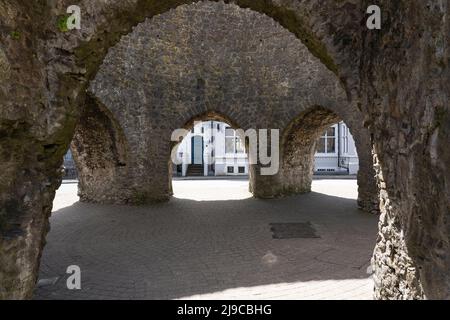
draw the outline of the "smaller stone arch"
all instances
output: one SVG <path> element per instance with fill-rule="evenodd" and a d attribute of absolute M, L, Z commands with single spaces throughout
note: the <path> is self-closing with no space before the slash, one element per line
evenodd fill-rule
<path fill-rule="evenodd" d="M 252 190 L 255 196 L 262 198 L 275 198 L 295 194 L 309 192 L 311 188 L 314 160 L 314 155 L 316 147 L 316 141 L 327 127 L 339 121 L 340 117 L 330 110 L 319 106 L 314 106 L 302 112 L 287 125 L 282 131 L 280 135 L 280 167 L 278 173 L 272 176 L 263 176 L 258 174 L 259 165 L 252 166 L 251 175 L 255 177 L 256 183 L 252 186 Z"/>
<path fill-rule="evenodd" d="M 79 183 L 78 186 L 78 193 L 80 201 L 87 202 L 124 204 L 130 202 L 130 190 L 128 182 L 129 172 L 128 146 L 126 138 L 120 126 L 108 109 L 92 96 L 87 95 L 83 111 L 70 146 L 78 172 Z"/>
<path fill-rule="evenodd" d="M 288 125 L 283 131 L 280 152 L 280 161 L 281 165 L 280 176 L 282 188 L 279 192 L 283 195 L 308 192 L 311 190 L 311 186 L 314 163 L 314 156 L 316 149 L 316 143 L 321 134 L 330 126 L 340 121 L 339 116 L 330 110 L 320 106 L 316 106 L 303 112 Z"/>
<path fill-rule="evenodd" d="M 192 129 L 196 122 L 211 121 L 216 121 L 225 123 L 234 129 L 242 129 L 241 124 L 249 122 L 246 118 L 240 117 L 235 117 L 226 115 L 222 112 L 215 110 L 208 110 L 208 111 L 192 116 L 188 120 L 184 119 L 184 124 L 179 127 L 181 128 L 175 128 L 172 130 L 184 129 L 177 134 L 178 140 L 176 141 L 170 140 L 170 154 L 168 163 L 169 163 L 168 167 L 169 169 L 168 174 L 170 189 L 170 195 L 172 195 L 172 181 L 173 171 L 174 165 L 172 159 L 173 153 L 182 141 L 186 136 L 188 131 Z M 236 118 L 240 118 L 239 122 Z"/>
<path fill-rule="evenodd" d="M 348 120 L 347 124 L 354 138 L 360 162 L 360 169 L 358 173 L 358 206 L 366 212 L 379 213 L 378 193 L 373 170 L 370 138 L 367 131 L 363 128 L 346 113 L 344 118 L 331 109 L 316 105 L 301 112 L 288 123 L 282 130 L 280 137 L 280 167 L 278 173 L 273 176 L 263 176 L 258 174 L 259 166 L 255 165 L 250 169 L 251 181 L 251 188 L 254 195 L 261 198 L 276 198 L 290 195 L 310 192 L 312 180 L 317 140 L 328 127 L 342 120 Z"/>

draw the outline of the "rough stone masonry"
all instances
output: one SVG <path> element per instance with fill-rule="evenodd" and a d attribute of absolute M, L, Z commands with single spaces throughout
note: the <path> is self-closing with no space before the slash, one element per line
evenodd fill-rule
<path fill-rule="evenodd" d="M 449 1 L 416 0 L 378 1 L 383 17 L 381 30 L 368 30 L 365 25 L 366 9 L 372 2 L 364 0 L 321 1 L 313 0 L 236 0 L 234 5 L 263 14 L 277 22 L 299 40 L 317 60 L 338 78 L 350 110 L 358 110 L 362 117 L 351 128 L 365 128 L 370 136 L 378 188 L 380 216 L 379 234 L 373 257 L 375 276 L 375 297 L 381 299 L 450 298 L 450 186 L 450 164 L 449 69 Z M 109 179 L 120 179 L 123 175 L 122 169 L 137 159 L 127 160 L 129 154 L 123 142 L 130 138 L 108 104 L 86 94 L 110 48 L 120 48 L 121 36 L 133 37 L 132 28 L 143 28 L 142 22 L 189 2 L 181 0 L 94 1 L 90 0 L 70 1 L 32 2 L 24 0 L 0 0 L 0 298 L 30 298 L 36 281 L 40 257 L 48 230 L 48 222 L 55 191 L 60 184 L 62 159 L 72 140 L 77 126 L 97 124 L 98 129 L 114 146 L 107 162 L 112 171 Z M 83 9 L 82 29 L 66 32 L 60 28 L 68 5 L 78 4 Z M 301 133 L 301 125 L 318 120 L 313 126 L 318 128 L 329 115 L 323 110 L 303 114 L 302 104 L 294 115 L 305 121 L 291 123 L 285 127 Z M 209 92 L 208 82 L 198 77 L 194 87 L 199 91 Z M 253 187 L 256 194 L 269 183 L 256 178 Z M 274 192 L 300 191 L 288 183 Z M 181 124 L 205 108 L 176 119 Z M 345 119 L 345 115 L 327 105 L 322 107 Z M 169 70 L 171 60 L 178 57 L 170 54 L 165 61 Z M 77 141 L 92 141 L 87 133 Z M 151 121 L 152 113 L 147 111 L 145 125 Z M 295 147 L 287 147 L 287 155 L 295 151 Z M 233 118 L 233 114 L 222 112 L 221 116 Z M 168 182 L 164 192 L 170 193 Z M 199 21 L 198 30 L 205 26 Z M 296 163 L 287 159 L 286 165 Z M 138 198 L 147 199 L 148 193 Z"/>
<path fill-rule="evenodd" d="M 241 129 L 275 128 L 281 130 L 282 165 L 279 174 L 273 177 L 256 174 L 257 166 L 253 167 L 250 184 L 255 196 L 267 198 L 311 190 L 315 143 L 326 127 L 342 119 L 348 123 L 355 137 L 361 160 L 359 183 L 361 207 L 369 211 L 378 207 L 378 198 L 372 165 L 371 143 L 368 131 L 362 127 L 362 114 L 346 100 L 345 92 L 337 77 L 314 57 L 296 37 L 266 15 L 232 5 L 209 2 L 181 6 L 174 10 L 147 20 L 134 28 L 133 32 L 121 38 L 117 45 L 110 49 L 96 77 L 90 87 L 91 100 L 86 110 L 99 119 L 103 113 L 110 123 L 117 125 L 113 135 L 97 125 L 102 120 L 80 121 L 72 148 L 74 156 L 80 168 L 80 194 L 83 200 L 104 203 L 134 203 L 164 200 L 171 196 L 170 152 L 173 145 L 171 134 L 175 129 L 188 127 L 195 120 L 221 119 Z M 290 124 L 294 121 L 298 124 L 294 127 Z M 130 150 L 121 153 L 115 150 Z M 284 147 L 290 142 L 291 148 Z"/>

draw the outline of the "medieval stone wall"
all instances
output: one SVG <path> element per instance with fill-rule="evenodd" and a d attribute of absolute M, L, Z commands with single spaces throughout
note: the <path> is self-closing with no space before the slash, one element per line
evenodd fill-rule
<path fill-rule="evenodd" d="M 130 180 L 135 182 L 131 194 L 137 194 L 140 201 L 166 199 L 170 194 L 170 178 L 168 166 L 172 130 L 184 127 L 191 119 L 213 112 L 223 115 L 244 130 L 264 128 L 278 129 L 283 133 L 291 121 L 307 109 L 320 107 L 329 109 L 336 116 L 318 120 L 320 124 L 313 124 L 312 118 L 306 120 L 310 129 L 299 133 L 298 148 L 302 144 L 301 140 L 310 141 L 307 155 L 298 153 L 298 166 L 281 169 L 287 174 L 281 174 L 263 186 L 254 186 L 265 179 L 252 176 L 252 189 L 255 195 L 262 197 L 271 197 L 290 193 L 296 190 L 306 192 L 310 190 L 315 140 L 325 127 L 338 121 L 341 114 L 344 121 L 356 127 L 362 122 L 362 116 L 346 99 L 345 93 L 337 77 L 314 57 L 296 37 L 267 16 L 224 3 L 202 2 L 193 5 L 183 6 L 140 24 L 110 50 L 90 88 L 92 93 L 108 108 L 123 128 L 131 150 Z M 361 170 L 371 171 L 370 143 L 368 133 L 355 129 L 354 133 L 367 144 L 368 155 L 362 159 Z M 375 184 L 369 173 L 359 184 Z M 282 187 L 287 179 L 298 185 L 289 189 Z M 123 194 L 121 184 L 115 183 L 117 192 Z M 377 197 L 375 191 L 365 202 Z M 294 179 L 287 172 L 302 176 Z M 310 164 L 302 170 L 304 160 Z"/>
<path fill-rule="evenodd" d="M 450 130 L 449 110 L 450 8 L 448 1 L 400 0 L 379 0 L 383 18 L 381 30 L 368 30 L 365 24 L 367 8 L 372 2 L 364 0 L 319 1 L 315 0 L 234 0 L 237 5 L 265 14 L 278 22 L 305 44 L 309 51 L 340 79 L 349 100 L 365 116 L 359 127 L 369 130 L 374 145 L 380 200 L 381 218 L 374 262 L 376 297 L 386 299 L 429 298 L 450 299 L 450 229 L 449 225 L 450 173 L 448 169 Z M 108 50 L 135 26 L 146 19 L 192 1 L 175 0 L 122 1 L 66 0 L 43 1 L 13 0 L 0 0 L 0 186 L 0 298 L 30 298 L 37 278 L 40 257 L 45 241 L 54 193 L 60 182 L 62 161 L 80 119 L 89 83 L 95 76 Z M 58 23 L 71 4 L 79 4 L 83 11 L 83 27 L 80 31 L 62 32 Z"/>

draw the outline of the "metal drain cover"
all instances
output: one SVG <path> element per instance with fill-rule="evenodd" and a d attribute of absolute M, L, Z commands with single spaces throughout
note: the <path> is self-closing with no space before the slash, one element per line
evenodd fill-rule
<path fill-rule="evenodd" d="M 55 285 L 59 278 L 60 277 L 52 277 L 54 278 L 43 279 L 39 279 L 37 283 L 37 287 L 45 287 L 53 285 Z"/>
<path fill-rule="evenodd" d="M 285 239 L 306 238 L 321 238 L 316 233 L 316 231 L 309 221 L 302 223 L 270 223 L 272 234 L 273 239 Z"/>

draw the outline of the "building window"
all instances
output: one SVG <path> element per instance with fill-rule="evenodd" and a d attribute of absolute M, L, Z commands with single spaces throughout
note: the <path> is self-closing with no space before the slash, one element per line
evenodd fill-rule
<path fill-rule="evenodd" d="M 245 152 L 245 148 L 243 144 L 243 142 L 239 137 L 235 137 L 235 147 L 236 153 L 243 153 Z"/>
<path fill-rule="evenodd" d="M 217 131 L 220 131 L 220 123 L 217 123 Z"/>
<path fill-rule="evenodd" d="M 227 173 L 234 173 L 234 167 L 230 166 L 228 166 L 227 169 Z"/>
<path fill-rule="evenodd" d="M 228 128 L 225 129 L 225 153 L 234 153 L 234 130 L 228 127 Z"/>
<path fill-rule="evenodd" d="M 332 127 L 328 128 L 323 135 L 319 138 L 318 142 L 317 151 L 319 153 L 323 153 L 328 154 L 337 152 L 336 151 L 336 127 Z"/>
<path fill-rule="evenodd" d="M 349 137 L 349 131 L 348 127 L 344 124 L 342 126 L 342 136 L 343 152 L 344 154 L 348 154 L 349 150 L 349 140 L 348 135 Z"/>
<path fill-rule="evenodd" d="M 191 133 L 195 133 L 195 128 L 194 126 L 191 130 Z"/>
<path fill-rule="evenodd" d="M 210 141 L 210 143 L 214 143 L 215 137 L 216 136 L 211 136 Z"/>
<path fill-rule="evenodd" d="M 240 174 L 245 173 L 245 167 L 240 167 L 242 166 L 238 167 L 238 173 L 242 173 Z"/>
<path fill-rule="evenodd" d="M 235 130 L 229 127 L 228 126 L 225 130 L 225 153 L 243 153 L 245 152 L 245 148 L 243 142 L 237 135 Z"/>
<path fill-rule="evenodd" d="M 204 132 L 204 127 L 202 125 L 201 130 L 202 135 Z"/>

